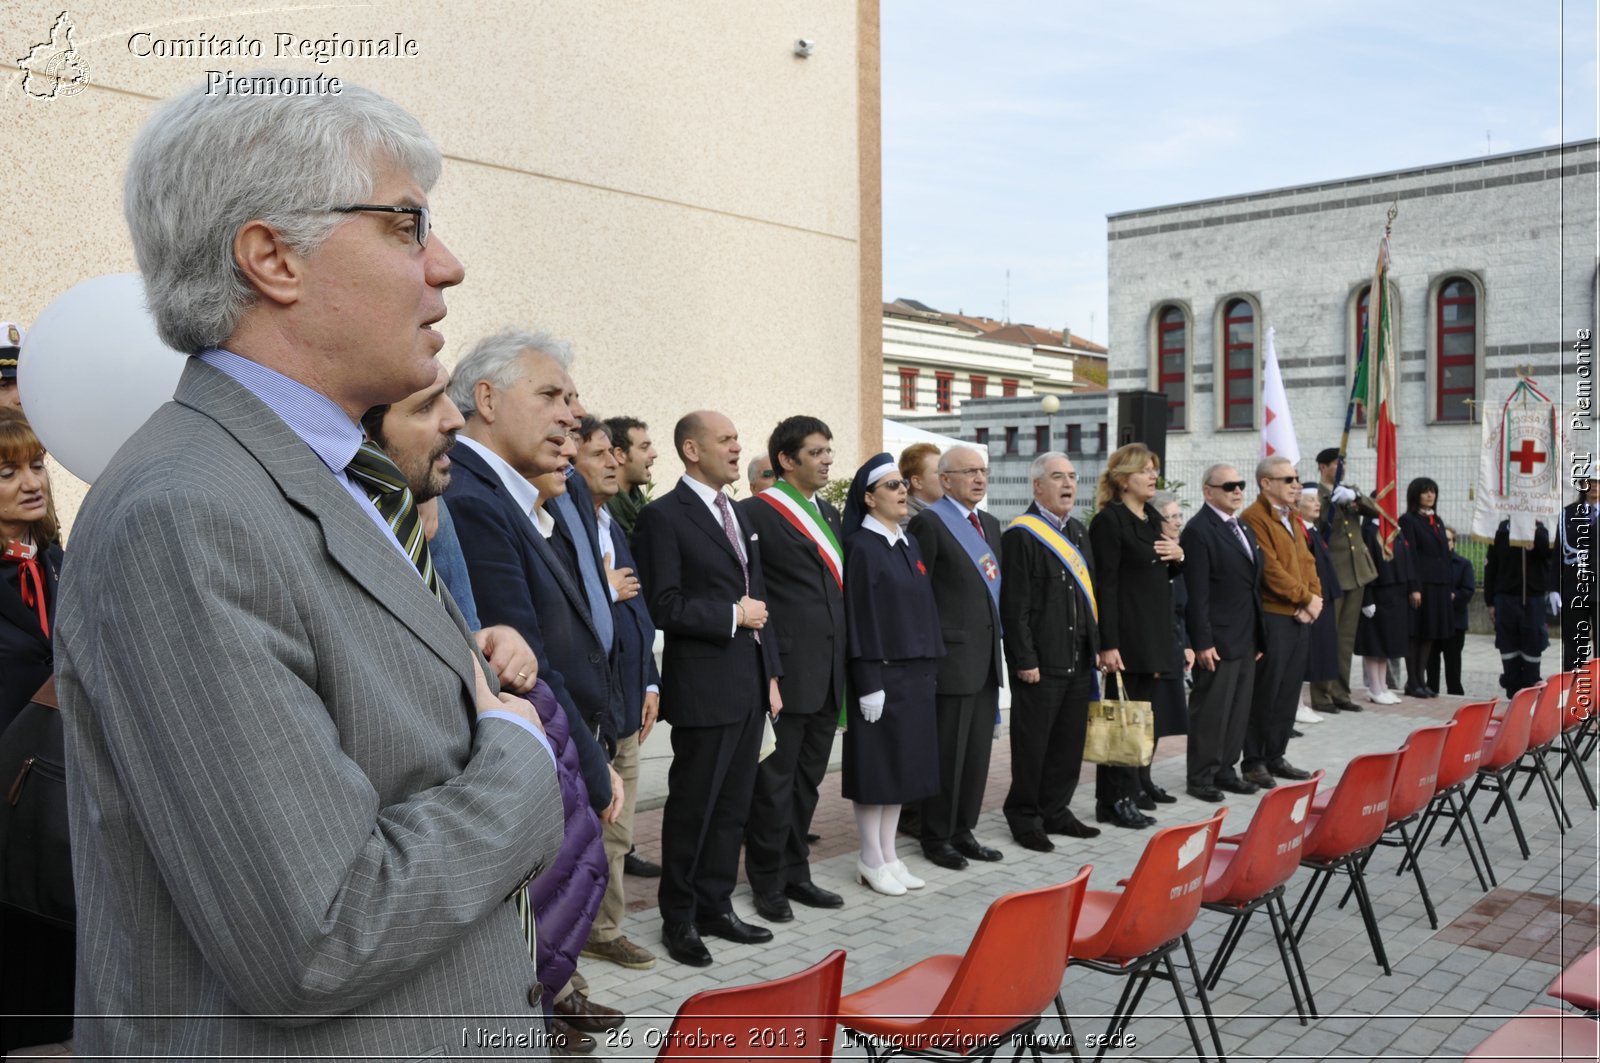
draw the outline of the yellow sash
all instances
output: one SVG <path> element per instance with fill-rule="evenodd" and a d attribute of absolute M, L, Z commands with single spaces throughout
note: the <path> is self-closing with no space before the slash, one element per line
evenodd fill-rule
<path fill-rule="evenodd" d="M 1094 618 L 1098 623 L 1098 609 L 1091 576 L 1087 565 L 1080 551 L 1060 532 L 1043 519 L 1030 514 L 1023 514 L 1012 521 L 1009 527 L 1021 527 L 1029 531 L 1059 559 L 1075 579 L 1088 601 Z"/>

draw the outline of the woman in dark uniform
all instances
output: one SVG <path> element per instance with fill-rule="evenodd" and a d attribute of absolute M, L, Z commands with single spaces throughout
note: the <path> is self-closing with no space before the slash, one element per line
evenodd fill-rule
<path fill-rule="evenodd" d="M 858 879 L 877 892 L 894 896 L 925 885 L 895 854 L 895 835 L 902 805 L 935 795 L 939 787 L 935 691 L 936 660 L 945 654 L 933 592 L 916 542 L 899 527 L 907 508 L 907 487 L 890 455 L 882 452 L 868 461 L 855 475 L 844 513 L 844 587 L 848 636 L 849 695 L 843 757 L 842 794 L 854 802 L 859 835 Z"/>
<path fill-rule="evenodd" d="M 1413 598 L 1407 658 L 1405 692 L 1409 696 L 1425 698 L 1436 697 L 1438 693 L 1425 685 L 1425 669 L 1434 642 L 1451 639 L 1454 631 L 1451 597 L 1454 575 L 1444 524 L 1434 512 L 1438 497 L 1438 484 L 1430 478 L 1420 477 L 1410 482 L 1407 491 L 1407 512 L 1399 517 L 1400 528 L 1414 551 L 1417 579 L 1420 585 L 1420 598 Z"/>
<path fill-rule="evenodd" d="M 1387 677 L 1390 659 L 1404 655 L 1409 639 L 1410 597 L 1418 592 L 1410 546 L 1403 534 L 1396 534 L 1392 542 L 1392 557 L 1384 557 L 1378 519 L 1367 517 L 1362 522 L 1362 536 L 1377 571 L 1377 578 L 1365 586 L 1362 613 L 1358 623 L 1354 652 L 1362 656 L 1365 681 L 1369 698 L 1374 704 L 1387 705 L 1398 704 L 1401 699 L 1389 690 Z"/>
<path fill-rule="evenodd" d="M 1161 700 L 1161 681 L 1182 662 L 1173 635 L 1171 577 L 1181 572 L 1183 552 L 1178 543 L 1165 537 L 1162 518 L 1151 503 L 1156 491 L 1159 460 L 1144 444 L 1133 443 L 1111 453 L 1097 487 L 1097 513 L 1088 527 L 1094 558 L 1093 576 L 1100 620 L 1102 670 L 1122 673 L 1128 699 L 1155 703 Z M 1155 824 L 1154 818 L 1143 814 L 1136 803 L 1141 796 L 1153 807 L 1154 799 L 1143 791 L 1137 768 L 1098 766 L 1096 770 L 1096 820 L 1135 829 Z M 1107 674 L 1105 692 L 1110 697 L 1117 688 Z"/>
<path fill-rule="evenodd" d="M 0 407 L 0 730 L 13 721 L 52 674 L 52 633 L 56 607 L 56 586 L 62 559 L 43 446 L 18 410 Z M 0 1056 L 11 1049 L 67 1040 L 71 1036 L 74 977 L 74 932 L 17 910 L 0 907 Z M 12 778 L 0 779 L 0 795 L 15 784 Z"/>

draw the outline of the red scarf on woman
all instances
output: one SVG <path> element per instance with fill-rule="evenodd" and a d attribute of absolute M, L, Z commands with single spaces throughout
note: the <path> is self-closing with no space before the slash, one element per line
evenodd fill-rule
<path fill-rule="evenodd" d="M 48 639 L 50 631 L 43 570 L 37 557 L 38 551 L 36 546 L 13 540 L 7 542 L 0 558 L 16 562 L 19 568 L 20 590 L 24 605 L 37 611 L 42 631 Z"/>

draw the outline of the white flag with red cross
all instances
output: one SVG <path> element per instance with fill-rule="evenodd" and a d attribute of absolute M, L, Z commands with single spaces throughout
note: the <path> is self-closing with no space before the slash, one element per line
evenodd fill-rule
<path fill-rule="evenodd" d="M 1509 519 L 1510 545 L 1521 546 L 1533 544 L 1537 520 L 1553 530 L 1562 504 L 1562 487 L 1559 415 L 1556 406 L 1531 378 L 1520 378 L 1502 402 L 1485 404 L 1482 426 L 1483 442 L 1471 534 L 1477 539 L 1492 540 L 1501 521 Z"/>

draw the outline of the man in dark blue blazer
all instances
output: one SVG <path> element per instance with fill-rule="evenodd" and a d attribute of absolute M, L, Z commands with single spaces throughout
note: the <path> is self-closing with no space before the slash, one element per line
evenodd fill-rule
<path fill-rule="evenodd" d="M 710 934 L 740 943 L 771 941 L 771 931 L 745 923 L 733 913 L 730 898 L 737 876 L 739 852 L 756 773 L 764 713 L 782 710 L 777 678 L 781 674 L 776 639 L 760 637 L 768 622 L 759 538 L 722 489 L 741 476 L 737 430 L 727 416 L 706 410 L 683 416 L 674 429 L 674 446 L 687 471 L 676 487 L 640 512 L 633 539 L 651 619 L 665 633 L 660 716 L 671 725 L 673 755 L 662 822 L 663 873 L 659 895 L 664 943 L 673 959 L 696 967 L 713 962 L 700 934 Z"/>
<path fill-rule="evenodd" d="M 1250 528 L 1236 518 L 1244 502 L 1246 481 L 1234 466 L 1219 463 L 1207 469 L 1201 481 L 1205 504 L 1186 525 L 1179 539 L 1186 560 L 1185 581 L 1188 597 L 1186 623 L 1191 646 L 1195 653 L 1194 686 L 1190 696 L 1187 765 L 1188 793 L 1204 801 L 1221 802 L 1224 790 L 1240 794 L 1254 793 L 1258 787 L 1238 776 L 1236 765 L 1242 754 L 1251 704 L 1256 661 L 1265 645 L 1261 598 L 1263 559 Z"/>
<path fill-rule="evenodd" d="M 576 425 L 576 395 L 567 368 L 571 356 L 565 344 L 546 335 L 508 331 L 481 340 L 457 365 L 448 393 L 468 420 L 451 455 L 456 470 L 445 493 L 466 560 L 481 623 L 510 625 L 523 636 L 539 660 L 539 677 L 547 681 L 568 716 L 592 805 L 605 819 L 620 802 L 622 785 L 608 765 L 616 741 L 609 710 L 616 693 L 610 644 L 600 638 L 583 585 L 562 556 L 557 521 L 529 479 L 562 469 L 575 449 L 568 434 Z"/>

